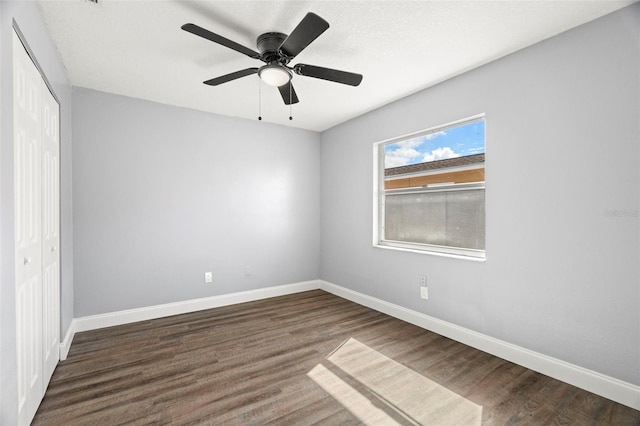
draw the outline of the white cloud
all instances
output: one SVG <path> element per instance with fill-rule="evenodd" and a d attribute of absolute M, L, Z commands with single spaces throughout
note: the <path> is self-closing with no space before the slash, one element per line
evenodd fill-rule
<path fill-rule="evenodd" d="M 428 134 L 423 137 L 427 140 L 430 140 L 435 138 L 439 136 L 444 136 L 446 135 L 446 131 L 442 130 L 437 132 Z"/>
<path fill-rule="evenodd" d="M 397 167 L 409 164 L 413 158 L 416 158 L 422 154 L 415 149 L 402 147 L 391 151 L 387 152 L 385 156 L 385 168 Z"/>
<path fill-rule="evenodd" d="M 412 148 L 419 147 L 424 142 L 419 138 L 414 138 L 412 139 L 406 140 L 399 142 L 393 144 L 393 146 L 397 146 L 401 148 Z"/>
<path fill-rule="evenodd" d="M 484 146 L 480 146 L 480 147 L 469 148 L 467 151 L 469 155 L 481 153 L 485 152 L 484 151 Z"/>
<path fill-rule="evenodd" d="M 431 151 L 430 153 L 425 153 L 422 161 L 427 162 L 447 159 L 452 158 L 460 157 L 460 155 L 453 151 L 453 149 L 449 147 L 442 147 Z"/>
<path fill-rule="evenodd" d="M 392 168 L 412 164 L 449 158 L 459 157 L 460 155 L 455 152 L 449 147 L 444 147 L 435 149 L 425 154 L 423 145 L 428 141 L 440 136 L 446 135 L 445 131 L 437 132 L 395 143 L 388 145 L 385 155 L 385 168 Z"/>

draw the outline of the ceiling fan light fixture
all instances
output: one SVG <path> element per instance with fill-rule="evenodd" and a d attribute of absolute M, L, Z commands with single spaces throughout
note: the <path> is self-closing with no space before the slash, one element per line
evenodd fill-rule
<path fill-rule="evenodd" d="M 278 87 L 282 86 L 288 83 L 291 79 L 291 74 L 288 69 L 283 66 L 279 64 L 269 64 L 259 69 L 258 74 L 261 79 L 267 84 L 271 86 Z"/>

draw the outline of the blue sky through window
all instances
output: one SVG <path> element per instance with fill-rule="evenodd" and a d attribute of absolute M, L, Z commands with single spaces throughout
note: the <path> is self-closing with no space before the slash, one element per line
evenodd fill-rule
<path fill-rule="evenodd" d="M 401 141 L 385 145 L 384 149 L 385 155 L 385 168 L 390 168 L 420 163 L 485 153 L 485 120 L 480 120 L 474 122 Z"/>

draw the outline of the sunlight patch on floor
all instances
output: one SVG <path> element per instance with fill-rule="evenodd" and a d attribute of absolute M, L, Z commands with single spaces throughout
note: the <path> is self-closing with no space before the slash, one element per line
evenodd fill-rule
<path fill-rule="evenodd" d="M 360 420 L 366 424 L 400 425 L 394 419 L 383 410 L 375 406 L 374 403 L 360 393 L 346 382 L 319 363 L 308 374 L 311 378 L 327 392 L 340 402 Z"/>
<path fill-rule="evenodd" d="M 422 425 L 428 424 L 445 425 L 480 425 L 482 418 L 482 406 L 476 404 L 382 354 L 351 337 L 329 356 L 327 366 L 319 364 L 308 373 L 309 377 L 365 424 L 381 424 L 390 425 L 411 423 Z"/>

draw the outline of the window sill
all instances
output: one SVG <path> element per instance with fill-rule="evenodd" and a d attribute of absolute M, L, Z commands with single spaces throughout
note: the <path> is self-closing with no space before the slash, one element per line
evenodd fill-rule
<path fill-rule="evenodd" d="M 414 253 L 434 256 L 450 258 L 470 261 L 477 262 L 482 262 L 482 263 L 486 261 L 486 257 L 476 257 L 450 253 L 436 251 L 430 250 L 424 250 L 401 247 L 383 244 L 374 244 L 373 247 L 382 249 Z"/>

